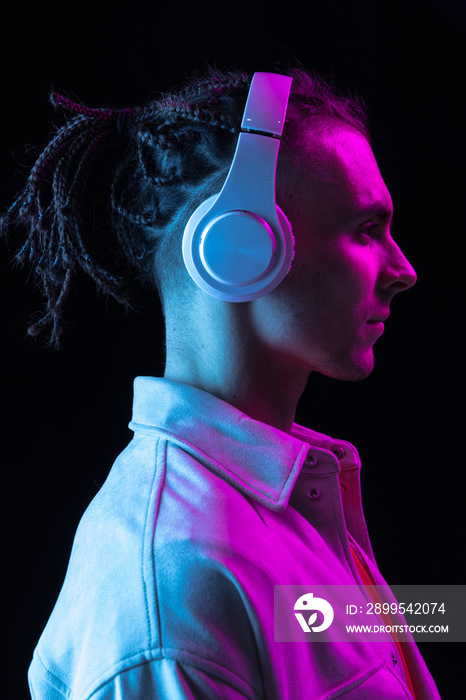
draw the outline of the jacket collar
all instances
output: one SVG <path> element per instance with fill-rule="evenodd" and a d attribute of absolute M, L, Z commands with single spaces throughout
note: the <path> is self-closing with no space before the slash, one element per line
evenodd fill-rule
<path fill-rule="evenodd" d="M 146 377 L 136 377 L 134 384 L 133 416 L 129 426 L 135 433 L 163 435 L 248 496 L 275 510 L 283 510 L 288 502 L 294 485 L 308 454 L 323 450 L 332 454 L 335 473 L 348 468 L 360 468 L 359 455 L 350 443 L 334 440 L 330 437 L 295 424 L 290 435 L 253 419 L 220 399 L 192 386 L 160 378 Z"/>

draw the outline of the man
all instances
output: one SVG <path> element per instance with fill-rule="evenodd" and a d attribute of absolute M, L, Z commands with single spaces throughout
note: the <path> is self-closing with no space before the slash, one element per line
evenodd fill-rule
<path fill-rule="evenodd" d="M 286 121 L 300 129 L 286 133 L 278 165 L 277 201 L 292 224 L 297 254 L 287 277 L 268 294 L 244 303 L 231 303 L 200 290 L 181 263 L 180 235 L 164 238 L 153 260 L 166 321 L 166 366 L 164 378 L 136 378 L 132 428 L 135 437 L 116 462 L 104 486 L 84 514 L 77 533 L 63 589 L 36 650 L 29 674 L 33 698 L 167 698 L 283 700 L 345 697 L 352 700 L 434 699 L 440 697 L 416 647 L 387 637 L 384 644 L 354 643 L 293 644 L 274 641 L 274 585 L 365 585 L 384 582 L 374 560 L 359 498 L 359 456 L 353 445 L 293 424 L 297 403 L 312 372 L 351 382 L 369 376 L 374 364 L 373 346 L 383 332 L 393 296 L 415 284 L 416 274 L 391 236 L 392 202 L 363 129 L 344 109 L 334 111 L 335 96 L 328 92 L 323 109 L 324 84 L 315 80 L 311 100 L 309 79 L 296 72 Z M 150 236 L 159 224 L 147 214 L 148 191 L 160 209 L 160 187 L 178 187 L 177 197 L 190 179 L 179 174 L 183 157 L 190 164 L 218 148 L 209 131 L 232 127 L 225 112 L 237 98 L 231 86 L 245 83 L 244 77 L 218 76 L 153 107 L 150 129 L 137 111 L 131 139 L 138 144 L 134 162 L 144 188 L 132 210 L 114 182 L 111 203 L 117 213 Z M 214 182 L 225 178 L 225 152 L 206 187 L 191 190 L 186 205 L 177 204 L 175 221 L 183 227 L 199 200 L 215 191 Z M 317 117 L 296 116 L 307 79 L 306 104 L 315 104 Z M 210 100 L 206 108 L 199 96 L 209 82 Z"/>

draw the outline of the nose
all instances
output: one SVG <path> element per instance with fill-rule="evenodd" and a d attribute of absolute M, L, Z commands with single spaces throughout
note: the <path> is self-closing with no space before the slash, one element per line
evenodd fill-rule
<path fill-rule="evenodd" d="M 417 282 L 417 275 L 413 267 L 402 252 L 396 242 L 392 238 L 390 251 L 387 255 L 386 262 L 382 273 L 380 282 L 382 287 L 389 292 L 393 296 L 399 292 L 404 291 L 412 287 Z"/>

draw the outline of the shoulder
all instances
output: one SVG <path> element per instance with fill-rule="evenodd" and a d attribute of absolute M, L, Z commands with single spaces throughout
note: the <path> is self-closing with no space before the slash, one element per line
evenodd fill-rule
<path fill-rule="evenodd" d="M 232 658 L 242 658 L 250 676 L 258 666 L 249 615 L 242 598 L 241 583 L 231 570 L 235 565 L 234 543 L 227 520 L 227 500 L 234 523 L 235 499 L 246 500 L 228 485 L 181 449 L 171 444 L 162 436 L 136 436 L 116 461 L 105 483 L 86 511 L 77 530 L 68 569 L 60 595 L 39 643 L 31 670 L 34 677 L 56 689 L 56 697 L 66 696 L 68 687 L 93 688 L 99 681 L 149 661 L 153 665 L 146 673 L 164 673 L 159 659 L 168 658 L 193 666 L 200 665 L 198 659 L 208 660 L 208 665 L 230 668 Z"/>

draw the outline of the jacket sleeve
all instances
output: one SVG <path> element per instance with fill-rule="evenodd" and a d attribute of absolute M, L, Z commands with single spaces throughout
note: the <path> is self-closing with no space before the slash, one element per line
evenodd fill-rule
<path fill-rule="evenodd" d="M 88 700 L 260 700 L 259 696 L 241 679 L 235 676 L 229 670 L 219 667 L 213 672 L 192 664 L 168 658 L 161 658 L 131 668 L 115 676 L 93 694 Z"/>

